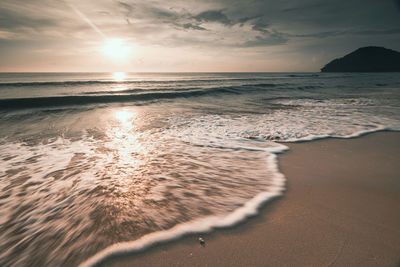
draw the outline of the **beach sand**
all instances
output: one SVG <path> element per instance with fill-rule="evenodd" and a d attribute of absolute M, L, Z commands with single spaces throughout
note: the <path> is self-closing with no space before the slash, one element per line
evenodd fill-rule
<path fill-rule="evenodd" d="M 337 139 L 333 138 L 301 143 L 287 144 L 291 150 L 279 156 L 280 169 L 287 178 L 287 190 L 283 196 L 268 203 L 260 210 L 260 214 L 230 229 L 219 229 L 207 234 L 201 235 L 206 242 L 204 248 L 198 241 L 199 235 L 190 235 L 175 241 L 155 246 L 144 252 L 107 261 L 102 266 L 398 266 L 400 262 L 400 133 L 392 132 L 382 132 L 351 139 Z"/>

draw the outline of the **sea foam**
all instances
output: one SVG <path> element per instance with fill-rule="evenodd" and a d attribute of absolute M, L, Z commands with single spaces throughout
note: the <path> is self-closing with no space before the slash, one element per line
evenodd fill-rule
<path fill-rule="evenodd" d="M 281 145 L 279 147 L 266 149 L 268 166 L 273 173 L 273 177 L 269 190 L 258 194 L 243 205 L 227 215 L 221 216 L 211 216 L 198 219 L 177 225 L 167 230 L 159 231 L 148 234 L 136 240 L 129 242 L 117 243 L 99 252 L 79 265 L 81 267 L 94 266 L 103 262 L 110 257 L 133 253 L 142 251 L 156 244 L 162 243 L 175 240 L 187 234 L 204 233 L 208 232 L 216 228 L 222 228 L 234 226 L 249 217 L 257 214 L 260 207 L 264 203 L 282 195 L 285 189 L 285 183 L 286 179 L 284 175 L 279 171 L 277 159 L 277 154 L 287 150 L 287 146 Z"/>

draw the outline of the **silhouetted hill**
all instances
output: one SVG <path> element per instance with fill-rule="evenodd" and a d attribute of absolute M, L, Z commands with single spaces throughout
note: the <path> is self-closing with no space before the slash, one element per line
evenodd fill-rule
<path fill-rule="evenodd" d="M 341 58 L 335 59 L 326 65 L 321 69 L 321 72 L 400 72 L 400 54 L 399 52 L 381 47 L 366 47 L 360 48 L 353 52 Z"/>

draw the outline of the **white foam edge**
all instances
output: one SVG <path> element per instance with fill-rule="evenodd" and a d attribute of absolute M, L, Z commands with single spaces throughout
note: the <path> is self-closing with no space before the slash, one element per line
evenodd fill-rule
<path fill-rule="evenodd" d="M 227 215 L 221 216 L 210 216 L 179 224 L 169 229 L 155 232 L 145 235 L 138 239 L 133 241 L 117 243 L 112 245 L 97 253 L 79 265 L 79 267 L 84 267 L 95 266 L 103 262 L 110 257 L 121 255 L 127 255 L 142 251 L 156 244 L 164 243 L 178 239 L 185 235 L 192 234 L 206 233 L 212 231 L 213 229 L 231 227 L 243 221 L 247 218 L 258 214 L 259 207 L 266 202 L 282 195 L 285 190 L 286 177 L 279 171 L 278 165 L 277 154 L 281 153 L 288 150 L 288 146 L 280 145 L 277 147 L 264 149 L 267 154 L 267 164 L 273 176 L 269 190 L 258 194 L 243 205 Z"/>
<path fill-rule="evenodd" d="M 334 134 L 320 135 L 311 135 L 301 138 L 290 138 L 286 140 L 277 140 L 277 142 L 282 143 L 290 143 L 305 142 L 323 139 L 332 138 L 348 139 L 360 137 L 369 134 L 384 131 L 396 131 L 394 132 L 400 131 L 400 129 L 390 128 L 392 127 L 377 126 L 377 127 L 372 129 L 366 130 L 361 130 L 348 135 L 342 135 L 344 136 Z"/>

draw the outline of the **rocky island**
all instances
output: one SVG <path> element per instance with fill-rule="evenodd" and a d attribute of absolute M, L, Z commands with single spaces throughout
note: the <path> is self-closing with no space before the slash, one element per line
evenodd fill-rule
<path fill-rule="evenodd" d="M 321 69 L 321 72 L 400 72 L 400 52 L 382 47 L 369 46 L 371 47 L 366 47 L 360 48 L 349 54 L 341 58 L 335 59 L 326 65 Z"/>

